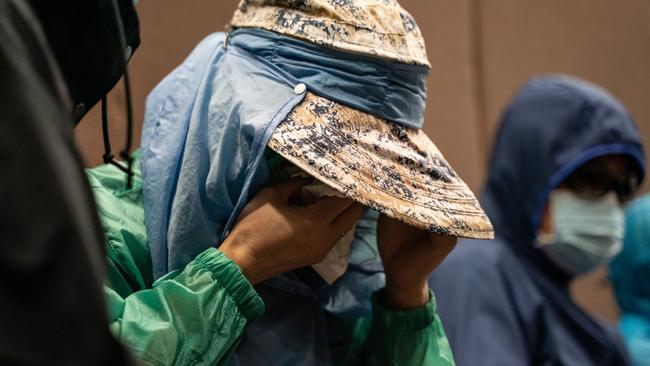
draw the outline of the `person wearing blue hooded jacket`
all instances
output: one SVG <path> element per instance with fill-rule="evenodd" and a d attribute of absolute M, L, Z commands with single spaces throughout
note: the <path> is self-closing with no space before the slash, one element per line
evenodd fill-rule
<path fill-rule="evenodd" d="M 629 365 L 627 353 L 616 332 L 583 311 L 570 299 L 569 284 L 571 279 L 606 263 L 621 250 L 624 229 L 623 206 L 635 192 L 644 176 L 644 154 L 637 127 L 623 105 L 603 89 L 584 81 L 566 76 L 542 76 L 529 81 L 518 93 L 505 112 L 497 136 L 481 201 L 495 228 L 495 239 L 490 241 L 463 241 L 430 278 L 430 284 L 439 298 L 439 311 L 458 365 Z"/>
<path fill-rule="evenodd" d="M 619 325 L 629 351 L 634 366 L 650 366 L 650 226 L 650 195 L 646 195 L 630 204 L 626 211 L 624 246 L 622 252 L 610 263 L 610 275 L 619 307 L 622 313 Z"/>
<path fill-rule="evenodd" d="M 281 1 L 242 0 L 234 13 L 228 32 L 211 34 L 148 96 L 140 152 L 133 157 L 132 187 L 125 190 L 117 166 L 101 166 L 88 172 L 105 232 L 108 262 L 106 290 L 111 331 L 144 363 L 158 365 L 454 365 L 453 356 L 436 312 L 435 295 L 429 292 L 427 277 L 454 246 L 456 237 L 491 238 L 493 229 L 477 200 L 422 130 L 429 66 L 421 33 L 411 16 L 394 1 Z M 302 185 L 290 179 L 307 176 Z"/>

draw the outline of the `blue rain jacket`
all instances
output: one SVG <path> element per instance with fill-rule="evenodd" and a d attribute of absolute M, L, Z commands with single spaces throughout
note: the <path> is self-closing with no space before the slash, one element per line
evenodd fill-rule
<path fill-rule="evenodd" d="M 206 249 L 218 246 L 227 235 L 240 211 L 252 196 L 270 180 L 263 153 L 272 131 L 304 97 L 297 84 L 304 83 L 310 91 L 323 96 L 344 94 L 346 104 L 361 110 L 366 110 L 411 127 L 421 127 L 428 68 L 412 65 L 396 65 L 392 62 L 320 48 L 292 38 L 256 29 L 239 29 L 230 34 L 226 45 L 224 33 L 214 34 L 202 41 L 185 61 L 156 87 L 148 98 L 141 147 L 141 160 L 144 184 L 145 218 L 155 278 L 183 267 Z M 343 316 L 363 316 L 371 314 L 371 294 L 384 286 L 384 274 L 376 244 L 376 212 L 368 211 L 357 227 L 350 254 L 348 271 L 330 287 L 309 268 L 294 271 L 266 281 L 256 287 L 266 306 L 266 313 L 250 326 L 233 359 L 233 364 L 263 364 L 270 356 L 280 364 L 330 364 L 325 311 Z M 404 107 L 411 100 L 412 108 Z"/>
<path fill-rule="evenodd" d="M 307 90 L 334 100 L 344 100 L 346 105 L 369 112 L 412 128 L 422 127 L 428 67 L 397 64 L 391 61 L 324 48 L 289 37 L 258 29 L 239 29 L 230 33 L 227 48 L 223 42 L 223 34 L 210 37 L 199 45 L 185 62 L 156 88 L 148 98 L 142 141 L 142 166 L 145 183 L 145 210 L 155 278 L 184 266 L 202 251 L 221 242 L 228 233 L 240 211 L 253 193 L 269 181 L 268 172 L 263 156 L 268 141 L 274 129 L 303 98 L 306 91 L 295 92 L 294 88 L 300 83 L 306 84 Z M 215 37 L 221 37 L 221 41 L 215 43 Z"/>
<path fill-rule="evenodd" d="M 568 287 L 570 279 L 535 247 L 535 239 L 542 213 L 550 192 L 572 172 L 590 159 L 609 154 L 626 154 L 635 161 L 641 179 L 644 171 L 643 149 L 637 128 L 625 108 L 605 91 L 583 81 L 561 76 L 547 76 L 533 79 L 520 90 L 503 116 L 490 162 L 488 179 L 480 200 L 495 228 L 496 239 L 490 241 L 462 241 L 431 277 L 430 284 L 439 298 L 439 311 L 458 365 L 510 366 L 531 365 L 628 365 L 626 352 L 614 330 L 590 317 L 572 302 Z"/>
<path fill-rule="evenodd" d="M 633 202 L 626 211 L 625 241 L 623 250 L 612 262 L 610 266 L 610 274 L 619 306 L 621 311 L 620 328 L 635 366 L 650 366 L 650 195 L 647 195 Z"/>

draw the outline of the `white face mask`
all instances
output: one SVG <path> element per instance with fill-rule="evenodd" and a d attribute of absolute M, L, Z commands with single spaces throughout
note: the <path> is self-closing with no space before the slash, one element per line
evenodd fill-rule
<path fill-rule="evenodd" d="M 612 192 L 598 199 L 585 199 L 567 190 L 558 190 L 553 192 L 550 197 L 550 205 L 554 227 L 553 234 L 539 234 L 537 240 L 545 254 L 566 271 L 574 275 L 579 275 L 589 272 L 606 263 L 621 251 L 624 233 L 624 213 L 616 195 Z"/>

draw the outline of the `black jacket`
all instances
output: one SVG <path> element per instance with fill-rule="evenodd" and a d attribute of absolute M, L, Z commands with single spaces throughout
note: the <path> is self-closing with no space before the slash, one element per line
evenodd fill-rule
<path fill-rule="evenodd" d="M 62 76 L 55 62 L 39 24 L 27 2 L 19 0 L 0 0 L 0 304 L 0 365 L 122 365 L 131 363 L 129 356 L 109 332 L 102 288 L 104 261 L 102 235 L 91 193 L 84 176 L 81 162 L 73 142 L 72 103 Z"/>
<path fill-rule="evenodd" d="M 480 200 L 494 226 L 496 237 L 493 241 L 461 241 L 440 267 L 431 276 L 430 284 L 438 297 L 439 312 L 458 365 L 510 366 L 535 365 L 626 366 L 629 361 L 621 338 L 613 328 L 588 315 L 572 301 L 569 289 L 570 276 L 553 263 L 538 247 L 535 239 L 549 194 L 574 171 L 591 159 L 612 154 L 623 154 L 635 162 L 639 178 L 643 179 L 645 162 L 640 135 L 634 122 L 621 103 L 604 90 L 587 82 L 566 76 L 541 76 L 524 85 L 505 112 L 497 134 L 486 185 Z"/>

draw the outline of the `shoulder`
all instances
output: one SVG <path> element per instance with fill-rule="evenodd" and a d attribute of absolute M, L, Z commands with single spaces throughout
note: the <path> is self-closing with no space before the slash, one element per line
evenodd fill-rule
<path fill-rule="evenodd" d="M 159 99 L 164 99 L 166 96 L 175 94 L 175 88 L 183 86 L 196 87 L 215 54 L 221 49 L 225 41 L 226 37 L 225 33 L 221 32 L 211 34 L 200 41 L 180 65 L 179 65 L 171 72 L 152 90 L 147 99 L 148 110 L 153 105 L 160 102 Z"/>
<path fill-rule="evenodd" d="M 135 238 L 142 242 L 146 242 L 142 182 L 139 161 L 139 154 L 137 151 L 134 155 L 133 171 L 134 175 L 131 188 L 126 188 L 126 175 L 117 168 L 111 165 L 102 165 L 85 171 L 93 194 L 106 239 L 113 245 Z"/>
<path fill-rule="evenodd" d="M 180 121 L 192 104 L 197 90 L 200 86 L 208 68 L 219 56 L 226 38 L 226 33 L 218 32 L 209 35 L 199 42 L 183 62 L 179 65 L 157 84 L 146 98 L 145 109 L 145 117 L 142 130 L 141 144 L 144 156 L 152 142 L 154 132 L 159 125 L 161 120 Z M 169 128 L 178 133 L 180 129 L 175 122 Z"/>
<path fill-rule="evenodd" d="M 524 265 L 506 244 L 497 240 L 487 241 L 461 240 L 452 253 L 432 275 L 429 282 L 436 296 L 439 313 L 459 365 L 472 365 L 478 362 L 488 365 L 527 364 L 530 357 L 529 351 L 534 348 L 534 336 L 540 316 L 540 310 L 543 305 L 541 295 L 533 283 Z"/>
<path fill-rule="evenodd" d="M 463 269 L 468 272 L 487 271 L 494 271 L 503 266 L 521 266 L 515 256 L 504 242 L 496 240 L 460 240 L 454 249 L 439 268 L 444 271 L 449 270 Z"/>
<path fill-rule="evenodd" d="M 461 240 L 452 252 L 430 277 L 430 284 L 437 294 L 452 294 L 463 292 L 468 296 L 483 298 L 487 301 L 496 301 L 501 302 L 506 300 L 501 296 L 507 296 L 512 303 L 517 303 L 519 298 L 526 297 L 529 303 L 540 297 L 524 263 L 515 255 L 508 245 L 499 240 L 482 241 L 478 240 Z"/>
<path fill-rule="evenodd" d="M 222 32 L 217 32 L 209 35 L 200 41 L 180 65 L 167 76 L 160 85 L 166 85 L 165 81 L 168 81 L 176 76 L 194 73 L 202 74 L 206 65 L 209 64 L 212 57 L 223 45 L 226 39 L 226 34 Z"/>

